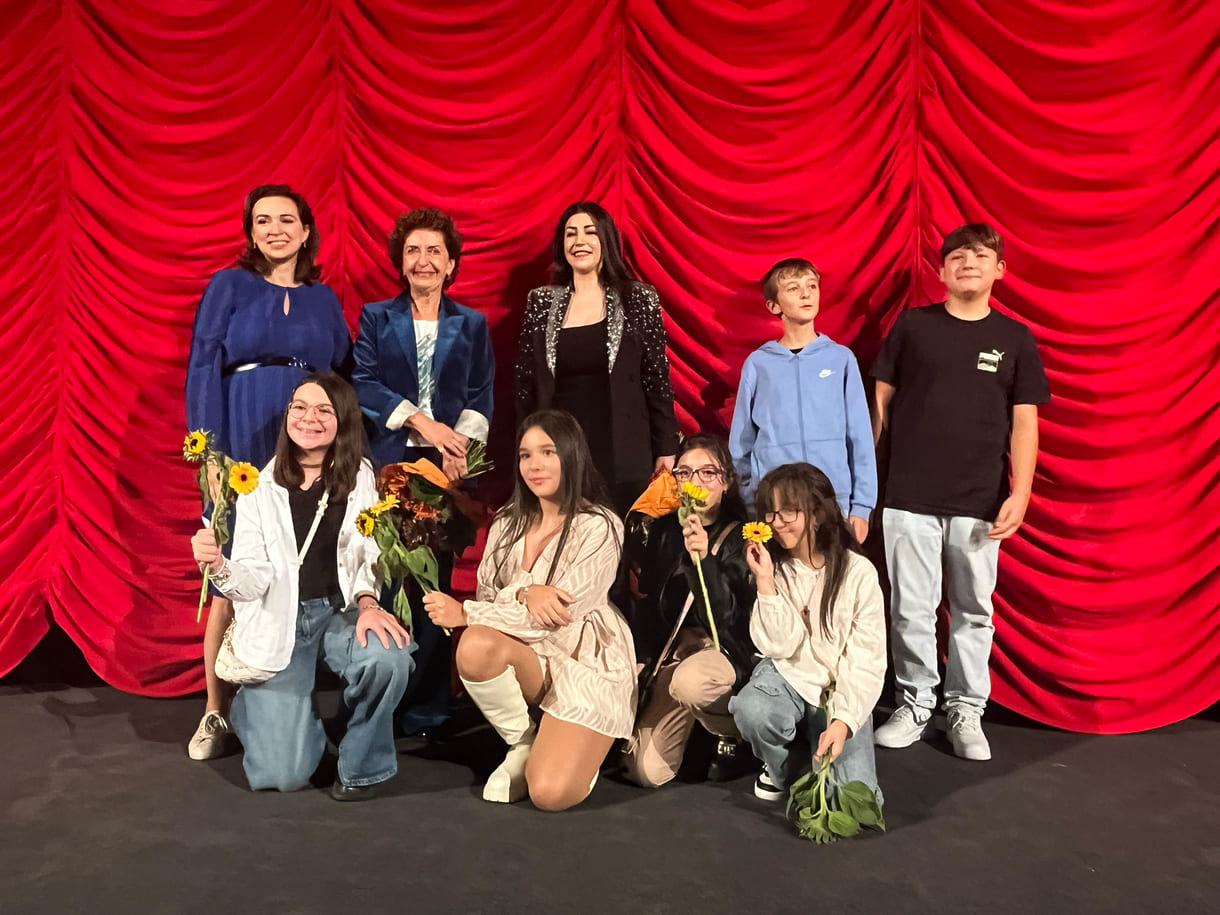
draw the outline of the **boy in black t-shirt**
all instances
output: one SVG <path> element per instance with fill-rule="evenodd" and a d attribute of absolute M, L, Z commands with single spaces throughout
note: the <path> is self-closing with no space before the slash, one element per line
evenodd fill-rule
<path fill-rule="evenodd" d="M 937 674 L 936 610 L 942 600 L 942 569 L 951 612 L 944 700 L 952 746 L 959 758 L 990 760 L 990 749 L 979 722 L 990 693 L 989 658 L 994 630 L 992 602 L 1000 543 L 1020 527 L 1030 498 L 1038 447 L 1037 405 L 1049 401 L 1049 389 L 1032 333 L 1025 325 L 994 310 L 988 305 L 992 285 L 1005 274 L 1001 237 L 992 227 L 978 222 L 955 229 L 943 242 L 940 277 L 948 289 L 946 302 L 906 311 L 896 321 L 871 371 L 876 380 L 874 438 L 889 430 L 891 459 L 883 515 L 885 549 L 891 584 L 891 641 L 897 686 L 897 711 L 875 733 L 876 745 L 894 748 L 910 746 L 928 733 L 936 703 Z"/>

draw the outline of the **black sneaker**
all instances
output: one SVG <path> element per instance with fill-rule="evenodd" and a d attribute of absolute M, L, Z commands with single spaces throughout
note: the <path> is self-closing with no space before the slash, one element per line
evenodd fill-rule
<path fill-rule="evenodd" d="M 776 786 L 765 767 L 757 777 L 754 786 L 754 793 L 757 798 L 770 802 L 780 801 L 787 794 L 783 789 Z"/>
<path fill-rule="evenodd" d="M 720 736 L 715 756 L 708 767 L 707 779 L 714 782 L 723 782 L 730 781 L 757 769 L 759 764 L 746 742 Z"/>

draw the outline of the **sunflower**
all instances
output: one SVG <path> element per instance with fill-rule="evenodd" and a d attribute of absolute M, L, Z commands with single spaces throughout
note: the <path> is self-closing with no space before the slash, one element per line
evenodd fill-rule
<path fill-rule="evenodd" d="M 258 484 L 259 472 L 253 465 L 247 462 L 237 462 L 232 466 L 229 476 L 229 486 L 236 492 L 240 494 L 248 494 L 254 491 Z"/>
<path fill-rule="evenodd" d="M 372 535 L 375 525 L 375 520 L 372 514 L 367 510 L 359 513 L 355 522 L 357 527 L 361 534 L 367 537 Z"/>
<path fill-rule="evenodd" d="M 204 453 L 208 447 L 208 437 L 207 433 L 201 430 L 196 430 L 188 433 L 183 444 L 183 454 L 186 459 L 194 462 L 202 459 Z"/>
<path fill-rule="evenodd" d="M 390 493 L 367 510 L 371 515 L 376 516 L 399 505 L 399 500 L 396 494 Z"/>
<path fill-rule="evenodd" d="M 744 540 L 753 543 L 763 544 L 771 540 L 772 536 L 772 530 L 770 526 L 764 522 L 749 522 L 744 525 L 742 533 Z"/>
<path fill-rule="evenodd" d="M 709 491 L 705 488 L 699 486 L 693 482 L 689 481 L 682 483 L 681 488 L 682 492 L 693 500 L 698 501 L 702 501 L 707 499 L 709 495 Z"/>

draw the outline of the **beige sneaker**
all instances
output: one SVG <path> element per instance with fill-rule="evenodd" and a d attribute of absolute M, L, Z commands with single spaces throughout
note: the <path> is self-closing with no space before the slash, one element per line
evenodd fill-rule
<path fill-rule="evenodd" d="M 195 760 L 205 760 L 219 757 L 231 752 L 233 733 L 231 726 L 219 711 L 210 711 L 205 713 L 188 745 L 188 755 Z"/>

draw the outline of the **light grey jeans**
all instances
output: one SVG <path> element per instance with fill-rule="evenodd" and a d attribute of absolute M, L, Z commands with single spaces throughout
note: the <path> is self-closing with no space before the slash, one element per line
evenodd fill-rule
<path fill-rule="evenodd" d="M 935 516 L 885 508 L 883 514 L 885 550 L 891 586 L 891 645 L 897 688 L 896 701 L 901 705 L 934 710 L 939 679 L 937 663 L 936 614 L 943 593 L 947 594 L 950 616 L 944 704 L 946 710 L 958 704 L 983 711 L 990 693 L 989 660 L 994 632 L 992 596 L 996 583 L 999 541 L 988 539 L 989 522 L 969 517 Z"/>

